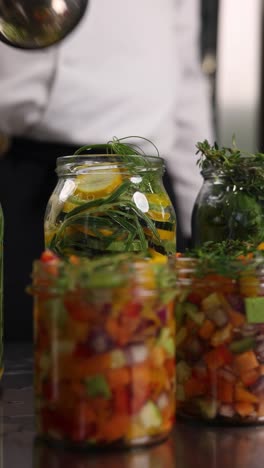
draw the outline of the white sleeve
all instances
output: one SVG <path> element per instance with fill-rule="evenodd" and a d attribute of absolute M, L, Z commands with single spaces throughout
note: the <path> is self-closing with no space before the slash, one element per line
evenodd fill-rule
<path fill-rule="evenodd" d="M 9 135 L 21 136 L 25 133 L 41 119 L 48 103 L 57 67 L 59 49 L 55 46 L 41 51 L 26 51 L 15 49 L 0 42 L 0 131 Z"/>
<path fill-rule="evenodd" d="M 178 102 L 175 112 L 175 154 L 169 155 L 168 166 L 177 200 L 179 209 L 179 216 L 184 234 L 189 237 L 191 233 L 191 215 L 194 203 L 203 181 L 197 166 L 196 145 L 197 141 L 207 139 L 211 142 L 214 142 L 211 97 L 209 82 L 201 70 L 200 53 L 200 31 L 201 13 L 199 0 L 178 0 L 179 6 L 178 10 L 176 31 L 179 62 Z"/>

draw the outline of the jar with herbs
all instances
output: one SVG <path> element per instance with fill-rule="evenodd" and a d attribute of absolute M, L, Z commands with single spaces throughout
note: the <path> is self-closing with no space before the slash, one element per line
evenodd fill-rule
<path fill-rule="evenodd" d="M 158 156 L 146 156 L 135 147 L 116 140 L 106 145 L 97 145 L 80 148 L 75 155 L 57 158 L 58 183 L 48 203 L 45 219 L 45 246 L 61 256 L 67 256 L 74 254 L 91 258 L 108 254 L 114 254 L 122 252 L 142 252 L 149 256 L 161 255 L 166 256 L 175 253 L 176 247 L 176 219 L 174 209 L 162 182 L 162 178 L 164 171 L 164 160 Z"/>
<path fill-rule="evenodd" d="M 195 247 L 208 241 L 219 242 L 229 239 L 247 240 L 256 244 L 264 240 L 264 154 L 260 153 L 250 154 L 243 152 L 235 146 L 228 148 L 220 148 L 216 145 L 212 146 L 206 141 L 197 145 L 200 157 L 198 161 L 204 181 L 195 203 L 192 216 L 193 243 Z"/>
<path fill-rule="evenodd" d="M 129 254 L 123 254 L 91 260 L 73 256 L 64 261 L 50 251 L 45 251 L 39 260 L 34 262 L 33 283 L 29 290 L 34 297 L 35 384 L 35 406 L 37 435 L 42 439 L 68 446 L 89 448 L 98 447 L 126 447 L 149 444 L 163 440 L 168 436 L 173 426 L 175 413 L 175 327 L 174 314 L 175 276 L 168 263 Z"/>
<path fill-rule="evenodd" d="M 255 424 L 264 422 L 264 251 L 236 244 L 232 255 L 227 255 L 229 245 L 225 242 L 206 249 L 197 251 L 195 255 L 176 258 L 176 271 L 179 290 L 175 311 L 177 333 L 176 337 L 177 359 L 177 416 L 212 423 L 239 424 Z"/>

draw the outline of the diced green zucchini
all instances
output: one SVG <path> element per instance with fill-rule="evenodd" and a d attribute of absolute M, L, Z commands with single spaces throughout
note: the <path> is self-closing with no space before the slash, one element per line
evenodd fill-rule
<path fill-rule="evenodd" d="M 186 397 L 185 396 L 184 386 L 182 384 L 178 384 L 177 382 L 176 389 L 176 397 L 177 401 L 185 401 Z"/>
<path fill-rule="evenodd" d="M 241 353 L 254 348 L 256 344 L 255 338 L 251 336 L 249 336 L 242 339 L 235 341 L 232 342 L 229 346 L 230 351 L 236 353 Z"/>
<path fill-rule="evenodd" d="M 203 312 L 199 312 L 199 310 L 197 306 L 191 303 L 186 302 L 184 305 L 184 311 L 188 317 L 194 321 L 197 325 L 201 325 L 203 322 L 205 318 L 205 314 Z"/>
<path fill-rule="evenodd" d="M 141 422 L 146 429 L 154 428 L 158 428 L 162 423 L 162 416 L 160 411 L 158 407 L 152 401 L 148 401 L 143 407 L 140 412 L 139 414 L 139 418 Z"/>
<path fill-rule="evenodd" d="M 202 302 L 201 302 L 203 310 L 205 310 L 217 308 L 221 307 L 222 305 L 221 299 L 217 293 L 213 293 L 211 294 L 202 300 Z"/>
<path fill-rule="evenodd" d="M 104 376 L 99 374 L 96 375 L 91 377 L 89 377 L 85 379 L 85 383 L 86 389 L 88 396 L 93 397 L 101 396 L 107 399 L 110 399 L 112 395 L 111 390 Z"/>
<path fill-rule="evenodd" d="M 126 358 L 124 352 L 120 350 L 116 349 L 111 352 L 111 368 L 121 368 L 125 366 L 126 362 Z"/>
<path fill-rule="evenodd" d="M 168 328 L 162 328 L 160 335 L 158 339 L 158 343 L 167 353 L 170 357 L 174 357 L 175 355 L 175 347 L 176 347 L 174 338 L 171 335 L 171 330 Z"/>
<path fill-rule="evenodd" d="M 206 419 L 213 419 L 216 417 L 217 411 L 217 401 L 213 399 L 206 399 L 200 398 L 195 400 L 197 407 L 199 410 L 202 416 Z"/>
<path fill-rule="evenodd" d="M 175 306 L 175 308 L 174 313 L 177 326 L 181 326 L 184 318 L 185 313 L 185 309 L 183 305 L 183 303 L 177 302 Z"/>
<path fill-rule="evenodd" d="M 179 382 L 180 384 L 184 383 L 188 380 L 191 375 L 192 371 L 190 367 L 186 362 L 182 360 L 183 361 L 178 362 L 176 368 L 176 374 L 177 386 Z"/>

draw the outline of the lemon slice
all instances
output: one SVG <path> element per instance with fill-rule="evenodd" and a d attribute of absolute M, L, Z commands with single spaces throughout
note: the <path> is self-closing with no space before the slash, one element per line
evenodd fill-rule
<path fill-rule="evenodd" d="M 97 172 L 86 174 L 81 174 L 76 177 L 76 187 L 74 195 L 76 195 L 81 198 L 85 200 L 92 200 L 100 198 L 105 197 L 114 191 L 122 182 L 122 178 L 120 173 L 116 168 L 114 172 L 105 172 L 101 174 Z"/>

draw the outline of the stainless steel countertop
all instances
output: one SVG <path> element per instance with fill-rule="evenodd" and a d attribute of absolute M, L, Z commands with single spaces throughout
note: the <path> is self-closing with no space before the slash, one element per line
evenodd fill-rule
<path fill-rule="evenodd" d="M 176 423 L 174 432 L 167 442 L 149 448 L 113 453 L 99 453 L 95 454 L 70 452 L 48 447 L 34 440 L 34 418 L 33 403 L 32 346 L 23 344 L 7 345 L 5 351 L 5 371 L 2 383 L 2 392 L 0 410 L 0 468 L 145 468 L 263 468 L 264 444 L 264 426 L 234 427 L 214 427 L 180 422 Z"/>

